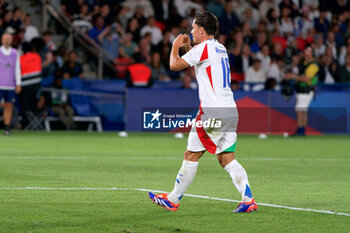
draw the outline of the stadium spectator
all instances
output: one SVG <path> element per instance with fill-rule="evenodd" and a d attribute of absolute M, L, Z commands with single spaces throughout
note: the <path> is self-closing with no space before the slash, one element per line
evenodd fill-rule
<path fill-rule="evenodd" d="M 3 19 L 4 21 L 3 26 L 6 30 L 9 26 L 10 27 L 13 29 L 11 24 L 13 15 L 12 12 L 13 11 L 9 11 L 9 10 L 5 12 L 4 11 Z"/>
<path fill-rule="evenodd" d="M 247 8 L 245 12 L 245 16 L 244 20 L 241 21 L 243 22 L 247 22 L 249 23 L 252 30 L 254 30 L 258 29 L 258 21 L 256 21 L 256 20 L 253 16 L 253 10 L 250 6 L 249 8 Z"/>
<path fill-rule="evenodd" d="M 148 0 L 127 0 L 122 3 L 122 5 L 125 7 L 129 8 L 130 11 L 130 15 L 134 15 L 138 8 L 139 9 L 143 9 L 144 15 L 144 17 L 149 18 L 147 17 L 154 16 L 154 10 L 152 5 L 150 1 Z"/>
<path fill-rule="evenodd" d="M 289 43 L 284 52 L 284 61 L 286 65 L 291 65 L 292 61 L 292 58 L 294 54 L 298 54 L 300 53 L 300 49 L 297 46 L 297 39 L 291 39 Z"/>
<path fill-rule="evenodd" d="M 224 12 L 225 11 L 223 2 L 225 1 L 219 0 L 210 0 L 206 5 L 206 10 L 214 14 L 218 18 L 220 18 Z"/>
<path fill-rule="evenodd" d="M 53 40 L 53 33 L 50 31 L 45 31 L 43 34 L 43 39 L 47 48 L 52 52 L 56 50 L 57 48 L 57 47 L 54 41 Z"/>
<path fill-rule="evenodd" d="M 281 13 L 279 29 L 280 35 L 281 35 L 287 38 L 291 35 L 293 35 L 294 31 L 294 27 L 292 19 L 290 16 L 290 9 L 286 7 L 284 7 L 281 9 Z"/>
<path fill-rule="evenodd" d="M 325 36 L 328 32 L 330 28 L 330 24 L 327 18 L 327 11 L 321 9 L 319 17 L 314 19 L 314 27 L 317 32 L 321 33 Z"/>
<path fill-rule="evenodd" d="M 61 44 L 55 52 L 54 51 L 55 56 L 55 60 L 53 61 L 57 64 L 55 64 L 57 68 L 57 69 L 55 70 L 60 69 L 63 67 L 65 56 L 66 58 L 66 47 L 63 43 L 62 46 Z"/>
<path fill-rule="evenodd" d="M 269 78 L 273 78 L 277 83 L 281 82 L 284 77 L 284 73 L 285 65 L 284 61 L 282 57 L 278 57 L 273 59 L 271 64 L 270 64 L 267 74 L 268 79 Z"/>
<path fill-rule="evenodd" d="M 160 29 L 156 26 L 155 25 L 155 18 L 156 17 L 152 16 L 147 19 L 147 24 L 141 29 L 140 34 L 142 38 L 146 33 L 150 33 L 151 35 L 151 42 L 153 46 L 157 46 L 159 44 L 162 39 L 162 33 Z"/>
<path fill-rule="evenodd" d="M 327 84 L 333 84 L 338 81 L 337 71 L 338 65 L 337 60 L 332 57 L 332 48 L 327 46 L 324 56 L 321 57 L 320 62 L 324 70 L 321 71 L 319 77 L 320 82 L 323 82 Z"/>
<path fill-rule="evenodd" d="M 244 22 L 246 23 L 243 23 L 241 27 L 242 27 L 242 31 L 243 41 L 244 43 L 251 44 L 253 41 L 253 35 L 252 31 L 250 27 L 250 24 L 248 22 Z"/>
<path fill-rule="evenodd" d="M 18 7 L 15 7 L 13 10 L 13 14 L 11 22 L 11 25 L 15 30 L 19 30 L 22 24 L 23 20 L 22 10 Z"/>
<path fill-rule="evenodd" d="M 64 80 L 65 79 L 71 79 L 77 77 L 84 78 L 84 74 L 82 66 L 78 61 L 77 63 L 77 55 L 75 51 L 71 51 L 68 55 L 68 61 L 65 62 L 62 68 L 62 72 Z"/>
<path fill-rule="evenodd" d="M 287 72 L 294 73 L 292 74 L 297 74 L 298 76 L 299 72 L 300 56 L 299 54 L 293 54 L 292 58 L 292 62 L 287 70 Z"/>
<path fill-rule="evenodd" d="M 73 20 L 73 27 L 82 29 L 83 31 L 89 30 L 93 27 L 91 23 L 93 12 L 89 12 L 89 8 L 87 4 L 85 4 L 81 6 L 80 11 L 79 13 L 74 15 Z"/>
<path fill-rule="evenodd" d="M 24 41 L 24 37 L 25 29 L 21 28 L 17 31 L 17 33 L 13 35 L 13 40 L 12 47 L 17 49 L 21 51 L 22 49 L 22 44 Z"/>
<path fill-rule="evenodd" d="M 284 55 L 283 51 L 284 52 L 281 44 L 279 43 L 274 43 L 273 46 L 273 50 L 271 56 L 271 58 L 280 57 L 282 57 Z"/>
<path fill-rule="evenodd" d="M 303 0 L 303 6 L 307 6 L 310 7 L 311 10 L 317 9 L 319 6 L 319 0 Z"/>
<path fill-rule="evenodd" d="M 316 34 L 315 37 L 315 43 L 313 45 L 313 49 L 315 57 L 318 58 L 325 53 L 326 49 L 326 46 L 323 41 L 323 35 L 321 34 Z"/>
<path fill-rule="evenodd" d="M 135 43 L 139 43 L 140 39 L 141 39 L 140 32 L 140 27 L 137 18 L 134 17 L 129 20 L 127 24 L 126 33 L 131 33 L 132 35 L 132 39 Z"/>
<path fill-rule="evenodd" d="M 20 93 L 21 89 L 21 76 L 19 56 L 17 50 L 11 47 L 12 41 L 12 35 L 8 33 L 4 33 L 1 39 L 2 45 L 0 48 L 0 64 L 2 64 L 0 67 L 0 73 L 2 74 L 0 77 L 0 102 L 4 101 L 3 122 L 4 120 L 4 135 L 10 135 L 10 126 L 12 115 L 13 103 L 15 99 L 15 95 Z"/>
<path fill-rule="evenodd" d="M 142 58 L 146 61 L 145 62 L 149 64 L 151 62 L 151 58 L 150 54 L 152 45 L 151 46 L 152 37 L 151 33 L 146 33 L 142 39 L 141 38 L 140 45 L 140 50 Z"/>
<path fill-rule="evenodd" d="M 53 60 L 53 56 L 52 53 L 46 45 L 44 40 L 41 38 L 34 38 L 31 42 L 35 49 L 36 52 L 37 50 L 39 55 L 40 55 L 42 63 L 42 76 L 45 77 L 53 75 L 55 72 L 55 67 L 53 63 L 52 65 Z"/>
<path fill-rule="evenodd" d="M 267 44 L 267 37 L 265 32 L 259 32 L 257 36 L 257 41 L 255 43 L 251 44 L 251 52 L 255 54 L 256 53 L 261 50 L 261 48 L 266 42 Z"/>
<path fill-rule="evenodd" d="M 131 61 L 133 56 L 140 51 L 140 49 L 136 42 L 133 41 L 133 37 L 131 33 L 126 33 L 124 37 L 123 41 L 120 46 L 119 51 L 120 56 L 123 58 L 129 59 Z M 150 34 L 148 34 L 149 36 L 150 38 Z"/>
<path fill-rule="evenodd" d="M 248 2 L 244 0 L 233 0 L 232 2 L 233 8 L 236 14 L 240 21 L 240 22 L 244 22 L 245 20 L 245 15 L 246 9 L 250 8 L 251 7 L 249 3 L 250 2 Z"/>
<path fill-rule="evenodd" d="M 132 12 L 129 10 L 131 9 L 126 6 L 121 6 L 121 8 L 118 15 L 117 16 L 117 21 L 121 24 L 123 28 L 126 28 L 128 21 L 131 18 L 133 18 Z"/>
<path fill-rule="evenodd" d="M 241 23 L 240 22 L 238 18 L 235 14 L 233 8 L 232 2 L 229 1 L 225 3 L 225 10 L 223 14 L 219 17 L 220 33 L 223 34 L 228 35 L 231 30 L 237 28 L 235 27 L 239 27 Z"/>
<path fill-rule="evenodd" d="M 112 25 L 110 24 L 114 23 L 114 17 L 112 13 L 109 5 L 107 4 L 103 4 L 100 9 L 100 16 L 104 19 L 105 25 L 105 26 Z"/>
<path fill-rule="evenodd" d="M 302 16 L 297 16 L 294 20 L 295 35 L 293 36 L 300 37 L 306 39 L 307 35 L 309 30 L 313 30 L 313 23 L 309 16 L 310 10 L 308 6 L 303 6 L 302 9 Z"/>
<path fill-rule="evenodd" d="M 174 7 L 170 9 L 170 16 L 167 22 L 166 23 L 167 27 L 170 28 L 176 26 L 178 26 L 178 22 L 179 22 L 183 19 L 178 13 L 176 8 Z"/>
<path fill-rule="evenodd" d="M 262 69 L 267 73 L 270 67 L 271 61 L 271 57 L 269 56 L 270 50 L 268 45 L 266 44 L 265 43 L 262 47 L 261 51 L 260 51 L 256 54 L 256 58 L 260 60 L 261 62 Z"/>
<path fill-rule="evenodd" d="M 54 113 L 57 115 L 66 128 L 67 130 L 76 129 L 76 126 L 73 120 L 74 115 L 74 111 L 72 107 L 70 106 L 69 101 L 69 95 L 67 91 L 65 91 L 62 85 L 62 79 L 59 75 L 55 77 L 54 86 L 55 90 L 51 92 L 48 96 L 47 94 L 45 100 Z"/>
<path fill-rule="evenodd" d="M 276 14 L 276 19 L 279 14 L 280 14 L 279 7 L 275 4 L 274 0 L 262 0 L 259 5 L 259 11 L 260 15 L 263 19 L 266 18 L 267 18 L 268 21 L 268 12 L 270 11 L 274 11 L 275 16 Z"/>
<path fill-rule="evenodd" d="M 68 19 L 72 20 L 74 17 L 74 15 L 78 14 L 80 9 L 80 5 L 78 0 L 61 0 L 61 9 L 63 13 Z"/>
<path fill-rule="evenodd" d="M 250 83 L 255 83 L 259 82 L 261 83 L 265 83 L 266 79 L 266 71 L 263 70 L 261 66 L 261 61 L 258 59 L 254 59 L 252 65 L 253 66 L 250 66 L 245 74 L 245 82 Z"/>
<path fill-rule="evenodd" d="M 117 32 L 121 33 L 123 35 L 124 33 L 122 29 L 119 24 L 115 23 L 111 25 L 106 27 L 104 31 L 98 36 L 98 41 L 100 42 L 101 46 L 110 56 L 110 58 L 105 55 L 103 55 L 103 57 L 104 61 L 111 64 L 111 58 L 113 58 L 113 61 L 118 58 L 119 46 L 119 36 Z M 116 75 L 115 70 L 108 65 L 104 63 L 103 71 L 103 75 L 112 78 L 116 77 Z"/>
<path fill-rule="evenodd" d="M 2 36 L 6 29 L 4 26 L 4 20 L 1 16 L 0 19 L 0 38 Z"/>
<path fill-rule="evenodd" d="M 277 10 L 274 8 L 270 8 L 267 12 L 266 17 L 267 27 L 267 31 L 271 32 L 276 31 L 274 32 L 279 32 L 279 24 Z"/>
<path fill-rule="evenodd" d="M 37 37 L 39 37 L 39 32 L 37 28 L 33 25 L 32 26 L 30 15 L 28 14 L 27 13 L 24 22 L 24 27 L 25 31 L 24 38 L 24 42 L 28 42 L 28 43 L 33 39 Z"/>
<path fill-rule="evenodd" d="M 291 18 L 293 19 L 299 14 L 298 10 L 298 6 L 291 0 L 282 0 L 279 5 L 280 10 L 281 12 L 281 16 L 282 14 L 283 8 L 287 8 L 289 12 Z"/>
<path fill-rule="evenodd" d="M 338 49 L 342 46 L 344 45 L 344 38 L 343 33 L 340 29 L 340 25 L 338 23 L 334 23 L 331 27 L 331 30 L 329 31 L 333 32 L 334 36 L 334 39 L 337 50 Z"/>
<path fill-rule="evenodd" d="M 184 19 L 181 19 L 179 26 L 178 24 L 180 33 L 185 34 L 187 34 L 189 32 L 191 25 L 190 27 L 190 23 L 188 19 L 186 18 L 182 18 Z"/>
<path fill-rule="evenodd" d="M 195 10 L 197 12 L 201 11 L 203 8 L 200 4 L 193 2 L 189 0 L 174 0 L 174 5 L 177 10 L 178 14 L 182 17 L 185 18 L 189 16 L 192 11 L 193 10 Z"/>
<path fill-rule="evenodd" d="M 147 19 L 144 15 L 144 9 L 140 7 L 139 6 L 136 10 L 135 14 L 132 16 L 137 19 L 140 26 L 140 28 L 141 28 L 146 25 L 147 21 Z"/>
<path fill-rule="evenodd" d="M 331 54 L 334 59 L 337 59 L 337 48 L 336 46 L 334 33 L 331 31 L 329 31 L 327 35 L 327 40 L 325 42 L 325 46 L 326 44 L 327 48 L 330 48 L 332 52 L 332 54 Z"/>
<path fill-rule="evenodd" d="M 101 46 L 109 55 L 115 59 L 118 57 L 119 45 L 119 37 L 118 32 L 122 34 L 123 35 L 124 33 L 122 28 L 116 23 L 106 27 L 105 30 L 100 33 L 98 37 L 98 40 L 101 45 Z M 107 61 L 109 60 L 104 55 L 104 60 Z"/>
<path fill-rule="evenodd" d="M 339 79 L 340 82 L 345 83 L 349 83 L 350 81 L 350 54 L 347 54 L 345 60 L 345 64 L 339 67 L 338 73 Z"/>
<path fill-rule="evenodd" d="M 239 56 L 235 58 L 234 63 L 234 67 L 233 67 L 235 72 L 242 74 L 246 73 L 248 69 L 253 63 L 253 58 L 251 54 L 250 48 L 248 44 L 244 44 L 242 50 L 242 54 L 239 54 Z"/>
<path fill-rule="evenodd" d="M 153 0 L 152 2 L 154 10 L 156 20 L 161 22 L 166 23 L 170 18 L 170 12 L 173 7 L 174 9 L 173 0 Z"/>
<path fill-rule="evenodd" d="M 182 78 L 182 84 L 181 89 L 192 90 L 197 89 L 197 87 L 196 83 L 194 83 L 193 84 L 192 79 L 190 75 L 185 73 L 185 74 Z"/>
<path fill-rule="evenodd" d="M 164 66 L 161 61 L 161 57 L 159 53 L 157 52 L 156 52 L 152 54 L 152 60 L 151 64 L 152 78 L 154 80 L 166 81 L 170 81 L 171 80 Z"/>
<path fill-rule="evenodd" d="M 346 41 L 345 45 L 341 47 L 339 51 L 339 55 L 338 59 L 339 65 L 344 65 L 345 63 L 345 61 L 347 54 L 350 54 L 350 38 L 349 36 L 346 40 Z"/>
<path fill-rule="evenodd" d="M 98 43 L 98 39 L 97 39 L 99 35 L 105 28 L 105 23 L 103 17 L 99 16 L 97 16 L 95 20 L 95 23 L 92 29 L 89 30 L 88 35 L 94 40 Z"/>
<path fill-rule="evenodd" d="M 0 12 L 1 14 L 8 9 L 10 5 L 9 4 L 6 0 L 0 0 Z"/>

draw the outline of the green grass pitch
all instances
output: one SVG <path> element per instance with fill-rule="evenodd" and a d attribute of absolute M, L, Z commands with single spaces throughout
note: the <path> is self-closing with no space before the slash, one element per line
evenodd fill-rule
<path fill-rule="evenodd" d="M 187 139 L 175 139 L 172 134 L 131 134 L 126 138 L 120 138 L 114 133 L 56 132 L 51 133 L 35 132 L 15 132 L 10 137 L 0 136 L 0 232 L 171 232 L 350 232 L 350 216 L 345 216 L 260 206 L 258 212 L 249 214 L 237 214 L 230 212 L 236 207 L 237 203 L 188 197 L 184 197 L 177 212 L 171 212 L 155 205 L 148 198 L 147 192 L 132 190 L 22 190 L 3 188 L 34 187 L 65 188 L 107 188 L 150 189 L 171 191 L 186 148 Z M 304 138 L 284 138 L 280 136 L 270 136 L 263 141 L 256 136 L 238 135 L 236 157 L 247 171 L 253 194 L 257 202 L 309 209 L 350 213 L 350 136 L 308 136 Z M 219 166 L 214 155 L 206 153 L 200 161 L 196 178 L 186 193 L 238 200 L 240 196 L 227 173 Z"/>

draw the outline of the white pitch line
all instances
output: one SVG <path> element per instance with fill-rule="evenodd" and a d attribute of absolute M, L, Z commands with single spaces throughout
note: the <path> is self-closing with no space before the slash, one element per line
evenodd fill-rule
<path fill-rule="evenodd" d="M 135 191 L 150 192 L 163 193 L 166 191 L 137 188 L 119 188 L 115 187 L 107 188 L 95 188 L 91 187 L 73 188 L 63 188 L 41 187 L 0 187 L 0 190 L 45 190 L 68 191 L 83 191 L 87 190 L 100 191 Z M 263 206 L 293 210 L 319 213 L 335 215 L 344 216 L 349 216 L 350 218 L 350 213 L 337 212 L 333 211 L 323 210 L 318 210 L 306 208 L 292 207 L 280 205 L 271 204 L 263 203 L 257 203 L 258 205 Z M 213 200 L 229 202 L 234 202 L 239 203 L 242 201 L 237 200 L 206 196 L 200 195 L 188 194 L 184 194 L 184 196 L 192 197 L 196 198 Z"/>
<path fill-rule="evenodd" d="M 182 156 L 174 157 L 158 157 L 136 156 L 100 156 L 102 157 L 96 156 L 0 156 L 0 159 L 22 159 L 55 160 L 93 160 L 97 159 L 104 160 L 157 160 L 183 160 Z M 318 158 L 270 158 L 260 157 L 262 158 L 254 157 L 243 157 L 238 159 L 240 160 L 261 161 L 307 161 L 316 162 L 314 161 L 323 162 L 350 162 L 350 158 L 348 159 L 324 158 L 326 159 Z M 208 158 L 203 158 L 200 160 L 216 160 L 216 157 Z"/>

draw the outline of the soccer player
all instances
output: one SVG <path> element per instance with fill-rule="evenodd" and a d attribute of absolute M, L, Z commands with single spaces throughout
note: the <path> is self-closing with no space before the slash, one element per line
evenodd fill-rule
<path fill-rule="evenodd" d="M 218 20 L 214 14 L 207 12 L 201 12 L 196 15 L 192 25 L 192 30 L 193 42 L 198 45 L 191 48 L 189 36 L 181 34 L 174 40 L 170 57 L 170 66 L 171 70 L 177 71 L 194 66 L 199 88 L 199 93 L 200 103 L 199 112 L 196 118 L 197 121 L 210 118 L 220 119 L 219 114 L 225 115 L 222 119 L 221 131 L 217 131 L 195 125 L 189 134 L 187 149 L 184 154 L 184 160 L 176 178 L 174 189 L 169 194 L 165 193 L 157 194 L 149 193 L 149 197 L 157 204 L 169 210 L 174 211 L 178 209 L 181 198 L 195 177 L 199 160 L 206 151 L 216 155 L 220 164 L 231 177 L 234 184 L 242 196 L 242 201 L 233 212 L 252 212 L 257 210 L 257 205 L 252 195 L 246 171 L 234 157 L 237 136 L 236 131 L 238 119 L 238 114 L 236 106 L 230 86 L 230 73 L 228 61 L 228 56 L 225 47 L 214 38 L 218 30 Z M 179 48 L 184 47 L 187 52 L 184 56 L 179 57 Z"/>

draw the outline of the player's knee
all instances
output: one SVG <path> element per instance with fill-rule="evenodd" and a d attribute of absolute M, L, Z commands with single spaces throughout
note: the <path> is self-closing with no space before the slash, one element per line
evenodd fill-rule
<path fill-rule="evenodd" d="M 184 160 L 190 160 L 191 156 L 191 152 L 187 150 L 184 152 Z"/>
<path fill-rule="evenodd" d="M 221 159 L 218 159 L 218 161 L 221 167 L 222 165 L 223 169 L 227 164 Z"/>
<path fill-rule="evenodd" d="M 198 161 L 204 152 L 193 152 L 186 150 L 184 154 L 184 160 L 192 161 L 194 162 Z"/>

